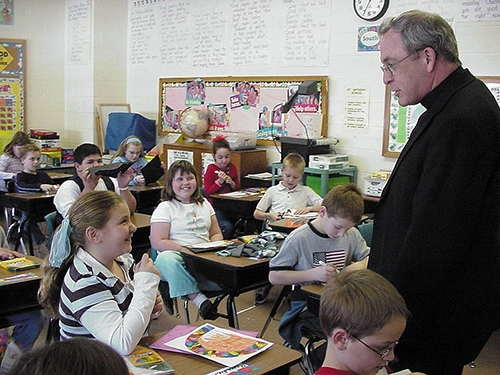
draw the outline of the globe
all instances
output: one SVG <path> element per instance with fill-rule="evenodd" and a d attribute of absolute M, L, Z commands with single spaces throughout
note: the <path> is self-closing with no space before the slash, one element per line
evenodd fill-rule
<path fill-rule="evenodd" d="M 200 137 L 207 132 L 208 128 L 208 123 L 206 114 L 200 110 L 194 109 L 187 109 L 181 113 L 179 120 L 180 128 L 184 135 L 190 138 L 196 138 Z"/>

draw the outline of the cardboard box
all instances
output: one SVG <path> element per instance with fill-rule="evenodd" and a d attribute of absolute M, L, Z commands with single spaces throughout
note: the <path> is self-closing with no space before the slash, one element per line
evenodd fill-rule
<path fill-rule="evenodd" d="M 321 169 L 322 170 L 342 169 L 348 167 L 349 167 L 349 162 L 335 162 L 331 163 L 322 161 L 310 161 L 309 164 L 309 168 Z"/>
<path fill-rule="evenodd" d="M 345 162 L 349 163 L 349 156 L 347 155 L 331 154 L 320 154 L 318 155 L 310 155 L 309 158 L 309 162 L 313 162 L 332 163 Z"/>
<path fill-rule="evenodd" d="M 38 139 L 30 138 L 30 141 L 42 149 L 47 148 L 59 148 L 60 150 L 61 144 L 60 139 Z"/>

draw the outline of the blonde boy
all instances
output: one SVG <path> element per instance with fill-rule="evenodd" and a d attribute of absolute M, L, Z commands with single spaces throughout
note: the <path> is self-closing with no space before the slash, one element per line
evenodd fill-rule
<path fill-rule="evenodd" d="M 259 202 L 254 213 L 254 218 L 263 221 L 267 220 L 272 221 L 279 220 L 287 210 L 294 210 L 294 214 L 305 214 L 313 211 L 318 212 L 321 205 L 322 198 L 309 187 L 300 185 L 304 172 L 305 162 L 302 156 L 296 153 L 290 153 L 284 158 L 282 166 L 282 172 L 283 180 L 277 185 L 268 188 L 266 192 Z"/>
<path fill-rule="evenodd" d="M 16 192 L 27 193 L 39 192 L 42 191 L 48 193 L 52 193 L 56 192 L 59 185 L 55 184 L 48 174 L 42 171 L 38 171 L 40 164 L 41 152 L 39 147 L 31 143 L 21 147 L 19 155 L 20 155 L 20 160 L 23 165 L 24 169 L 14 177 L 14 186 Z"/>
<path fill-rule="evenodd" d="M 304 173 L 305 161 L 301 155 L 296 153 L 290 153 L 283 159 L 282 168 L 282 174 L 283 178 L 278 185 L 268 188 L 266 192 L 259 202 L 254 212 L 254 218 L 263 221 L 275 221 L 281 219 L 288 210 L 298 215 L 319 211 L 323 199 L 309 187 L 300 185 Z M 255 298 L 255 304 L 263 304 L 266 300 L 270 287 L 256 289 Z"/>

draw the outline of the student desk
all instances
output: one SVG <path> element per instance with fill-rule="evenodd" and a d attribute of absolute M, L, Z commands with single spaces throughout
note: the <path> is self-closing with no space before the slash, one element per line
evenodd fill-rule
<path fill-rule="evenodd" d="M 52 180 L 57 184 L 61 184 L 72 176 L 72 174 L 65 173 L 61 172 L 49 171 L 47 173 Z"/>
<path fill-rule="evenodd" d="M 41 279 L 43 276 L 42 265 L 41 267 L 17 272 L 12 272 L 0 267 L 0 279 L 3 278 L 21 274 L 32 273 L 36 275 L 36 278 L 24 279 L 6 283 L 0 283 L 0 316 L 4 316 L 34 308 L 40 308 L 38 301 L 37 295 Z M 33 256 L 28 256 L 26 257 L 42 264 L 43 260 Z"/>
<path fill-rule="evenodd" d="M 43 192 L 38 193 L 10 193 L 0 194 L 0 205 L 6 208 L 14 208 L 19 211 L 26 212 L 30 217 L 34 217 L 38 220 L 43 220 L 44 216 L 56 210 L 53 200 L 55 193 L 48 194 Z M 33 256 L 33 246 L 29 222 L 32 219 L 28 219 L 25 225 L 27 229 L 28 239 L 28 250 Z M 15 250 L 17 250 L 19 243 L 18 243 Z M 7 223 L 8 226 L 10 224 L 10 220 Z"/>
<path fill-rule="evenodd" d="M 276 231 L 289 234 L 290 233 L 295 229 L 306 223 L 311 219 L 307 218 L 288 218 L 286 219 L 282 219 L 275 221 L 269 222 L 269 226 L 275 231 Z"/>
<path fill-rule="evenodd" d="M 200 253 L 195 253 L 187 249 L 183 249 L 182 253 L 188 257 L 192 262 L 197 272 L 209 280 L 213 281 L 225 289 L 229 291 L 227 299 L 228 322 L 230 327 L 238 328 L 237 312 L 233 308 L 235 298 L 242 293 L 249 291 L 268 285 L 269 259 L 261 260 L 252 260 L 246 257 L 224 257 L 216 255 L 215 251 L 211 251 Z"/>
<path fill-rule="evenodd" d="M 290 349 L 280 345 L 275 344 L 263 352 L 249 359 L 248 363 L 252 364 L 261 369 L 251 374 L 259 375 L 264 374 L 284 375 L 290 373 L 290 367 L 300 362 L 301 356 L 300 352 Z M 223 365 L 207 359 L 194 355 L 177 353 L 159 350 L 155 349 L 159 355 L 167 361 L 174 369 L 176 375 L 203 375 L 223 368 Z M 166 333 L 161 333 L 143 338 L 139 344 L 150 344 L 162 337 Z"/>
<path fill-rule="evenodd" d="M 258 203 L 262 197 L 263 193 L 243 196 L 233 196 L 225 194 L 213 194 L 209 196 L 213 201 L 214 209 L 225 213 L 235 218 L 239 218 L 238 222 L 243 221 L 245 227 L 244 234 L 253 233 L 255 229 L 258 229 L 260 233 L 261 222 L 254 219 L 253 215 Z M 238 191 L 232 193 L 240 193 L 244 194 L 247 190 L 243 189 Z M 261 188 L 253 188 L 259 190 Z M 251 227 L 250 223 L 254 223 Z M 266 191 L 263 188 L 262 191 Z M 237 225 L 235 225 L 236 230 Z"/>
<path fill-rule="evenodd" d="M 137 203 L 136 211 L 140 212 L 143 210 L 151 209 L 156 207 L 160 201 L 161 193 L 163 185 L 156 183 L 152 183 L 147 185 L 135 185 L 129 187 L 132 194 L 135 198 Z"/>
<path fill-rule="evenodd" d="M 151 215 L 139 213 L 134 213 L 131 217 L 131 222 L 135 225 L 137 229 L 132 238 L 132 255 L 137 263 L 141 258 L 144 253 L 150 253 L 150 242 L 149 238 L 150 234 L 150 223 Z"/>

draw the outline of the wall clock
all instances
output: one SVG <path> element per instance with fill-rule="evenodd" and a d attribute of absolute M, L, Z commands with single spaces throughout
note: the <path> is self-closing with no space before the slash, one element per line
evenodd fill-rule
<path fill-rule="evenodd" d="M 353 0 L 353 4 L 354 10 L 357 16 L 366 21 L 375 21 L 383 17 L 387 11 L 389 4 L 389 0 Z"/>

